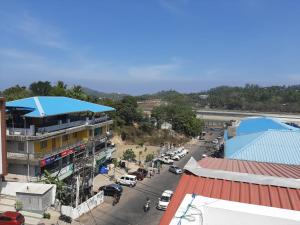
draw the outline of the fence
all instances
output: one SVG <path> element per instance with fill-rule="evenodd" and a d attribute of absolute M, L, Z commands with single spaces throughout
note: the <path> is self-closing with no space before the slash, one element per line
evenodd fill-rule
<path fill-rule="evenodd" d="M 103 191 L 101 191 L 86 201 L 74 208 L 70 206 L 66 206 L 62 205 L 61 208 L 61 214 L 64 215 L 71 217 L 72 219 L 76 219 L 78 218 L 85 213 L 86 213 L 99 205 L 104 202 L 104 195 Z"/>

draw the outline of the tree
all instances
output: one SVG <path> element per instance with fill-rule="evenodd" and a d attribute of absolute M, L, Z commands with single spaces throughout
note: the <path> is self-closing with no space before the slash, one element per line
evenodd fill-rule
<path fill-rule="evenodd" d="M 2 94 L 7 99 L 5 100 L 10 101 L 23 98 L 30 97 L 30 92 L 25 88 L 27 87 L 17 85 L 12 87 L 11 87 L 4 90 Z"/>
<path fill-rule="evenodd" d="M 67 90 L 67 96 L 69 96 L 69 97 L 81 100 L 86 100 L 87 98 L 87 96 L 80 85 L 74 85 L 71 89 Z"/>
<path fill-rule="evenodd" d="M 152 115 L 156 120 L 158 122 L 158 126 L 159 126 L 164 122 L 168 122 L 172 124 L 172 129 L 180 133 L 184 134 L 188 136 L 198 136 L 202 130 L 203 126 L 203 124 L 200 120 L 196 118 L 196 114 L 192 111 L 191 107 L 182 105 L 172 104 L 168 104 L 170 105 L 163 105 L 156 107 L 152 110 Z"/>
<path fill-rule="evenodd" d="M 123 154 L 123 159 L 126 160 L 130 161 L 135 160 L 136 156 L 133 150 L 131 149 L 127 149 Z"/>
<path fill-rule="evenodd" d="M 113 107 L 116 108 L 116 117 L 118 117 L 120 118 L 116 121 L 120 120 L 121 123 L 124 122 L 124 124 L 128 125 L 132 125 L 132 123 L 136 122 L 140 122 L 142 119 L 143 118 L 142 113 L 138 108 L 137 102 L 135 97 L 129 96 L 127 96 L 122 99 L 122 100 L 115 103 Z"/>
<path fill-rule="evenodd" d="M 56 96 L 66 96 L 67 94 L 66 89 L 67 91 L 67 85 L 63 83 L 65 82 L 62 81 L 58 81 L 56 85 L 52 87 L 52 88 L 50 92 L 51 95 Z"/>
<path fill-rule="evenodd" d="M 39 82 L 35 82 L 30 85 L 29 88 L 34 96 L 49 96 L 50 94 L 50 92 L 52 88 L 51 83 L 48 81 L 42 82 L 44 81 L 37 81 Z"/>

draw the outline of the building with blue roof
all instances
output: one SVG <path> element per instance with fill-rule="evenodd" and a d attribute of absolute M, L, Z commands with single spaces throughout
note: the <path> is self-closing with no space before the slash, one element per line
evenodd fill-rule
<path fill-rule="evenodd" d="M 230 159 L 234 159 L 254 161 L 261 162 L 278 163 L 285 164 L 300 165 L 300 131 L 282 130 L 269 130 L 266 131 L 244 135 L 235 137 L 228 140 L 225 145 L 225 157 Z"/>
<path fill-rule="evenodd" d="M 75 171 L 79 171 L 83 168 L 82 163 L 80 169 L 76 169 L 76 165 L 75 161 L 79 162 L 84 159 L 84 165 L 91 165 L 95 166 L 95 162 L 99 164 L 98 166 L 109 158 L 113 150 L 112 148 L 108 148 L 110 139 L 112 135 L 110 127 L 113 122 L 109 117 L 108 113 L 115 110 L 114 108 L 89 102 L 66 97 L 54 96 L 38 96 L 6 102 L 7 115 L 7 132 L 8 172 L 14 174 L 27 176 L 27 180 L 41 178 L 47 170 L 51 174 L 63 179 L 67 178 Z"/>
<path fill-rule="evenodd" d="M 246 160 L 264 162 L 290 164 L 300 164 L 300 129 L 286 124 L 277 119 L 268 117 L 252 117 L 233 123 L 231 127 L 230 125 L 224 135 L 225 144 L 224 149 L 224 155 L 226 158 Z"/>
<path fill-rule="evenodd" d="M 114 108 L 97 104 L 92 103 L 76 99 L 66 97 L 54 96 L 36 96 L 38 97 L 33 97 L 21 99 L 13 101 L 7 102 L 6 106 L 8 109 L 17 108 L 21 108 L 26 111 L 29 111 L 23 116 L 27 117 L 31 117 L 40 118 L 59 115 L 66 114 L 84 112 L 99 113 L 113 111 Z"/>

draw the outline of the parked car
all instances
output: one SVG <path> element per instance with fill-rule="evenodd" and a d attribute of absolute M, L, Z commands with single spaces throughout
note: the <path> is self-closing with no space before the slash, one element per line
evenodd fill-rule
<path fill-rule="evenodd" d="M 134 175 L 138 178 L 136 179 L 140 181 L 144 179 L 144 174 L 142 172 L 138 171 L 135 171 L 127 173 L 130 175 Z"/>
<path fill-rule="evenodd" d="M 117 183 L 122 185 L 126 185 L 132 187 L 136 185 L 137 181 L 137 177 L 135 175 L 131 175 L 127 174 L 125 175 L 124 175 L 118 179 L 117 178 Z"/>
<path fill-rule="evenodd" d="M 108 185 L 102 186 L 97 190 L 102 191 L 103 191 L 105 196 L 112 196 L 119 195 L 119 197 L 122 193 L 123 189 L 121 185 L 117 184 L 110 184 Z"/>
<path fill-rule="evenodd" d="M 157 206 L 157 209 L 164 210 L 166 210 L 168 206 L 169 202 L 170 202 L 173 195 L 173 191 L 169 190 L 165 190 L 162 194 L 160 198 L 159 199 Z"/>
<path fill-rule="evenodd" d="M 176 174 L 181 174 L 182 173 L 182 169 L 181 169 L 178 167 L 174 165 L 170 165 L 172 166 L 169 166 L 169 171 Z"/>
<path fill-rule="evenodd" d="M 142 173 L 144 176 L 145 177 L 147 177 L 148 173 L 148 171 L 146 169 L 142 168 L 138 168 L 138 170 L 137 171 Z"/>
<path fill-rule="evenodd" d="M 218 144 L 218 139 L 215 139 L 211 142 L 214 144 Z"/>
<path fill-rule="evenodd" d="M 21 213 L 17 212 L 9 211 L 3 212 L 5 213 L 0 214 L 0 225 L 25 225 L 25 219 L 23 215 Z"/>
<path fill-rule="evenodd" d="M 172 160 L 179 161 L 180 160 L 180 156 L 178 154 L 176 155 L 175 155 L 171 158 Z"/>
<path fill-rule="evenodd" d="M 163 157 L 159 160 L 163 163 L 166 164 L 172 164 L 175 162 L 173 160 L 168 157 Z"/>

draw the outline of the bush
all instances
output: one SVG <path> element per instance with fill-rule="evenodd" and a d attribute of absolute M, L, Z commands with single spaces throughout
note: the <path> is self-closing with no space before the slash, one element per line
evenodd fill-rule
<path fill-rule="evenodd" d="M 133 150 L 131 149 L 127 149 L 123 154 L 123 159 L 126 160 L 130 161 L 135 160 L 136 156 Z"/>
<path fill-rule="evenodd" d="M 154 158 L 154 154 L 147 154 L 146 157 L 145 161 L 148 162 L 152 161 Z"/>
<path fill-rule="evenodd" d="M 51 217 L 50 213 L 45 213 L 47 212 L 43 213 L 43 218 L 48 219 L 52 218 Z"/>

